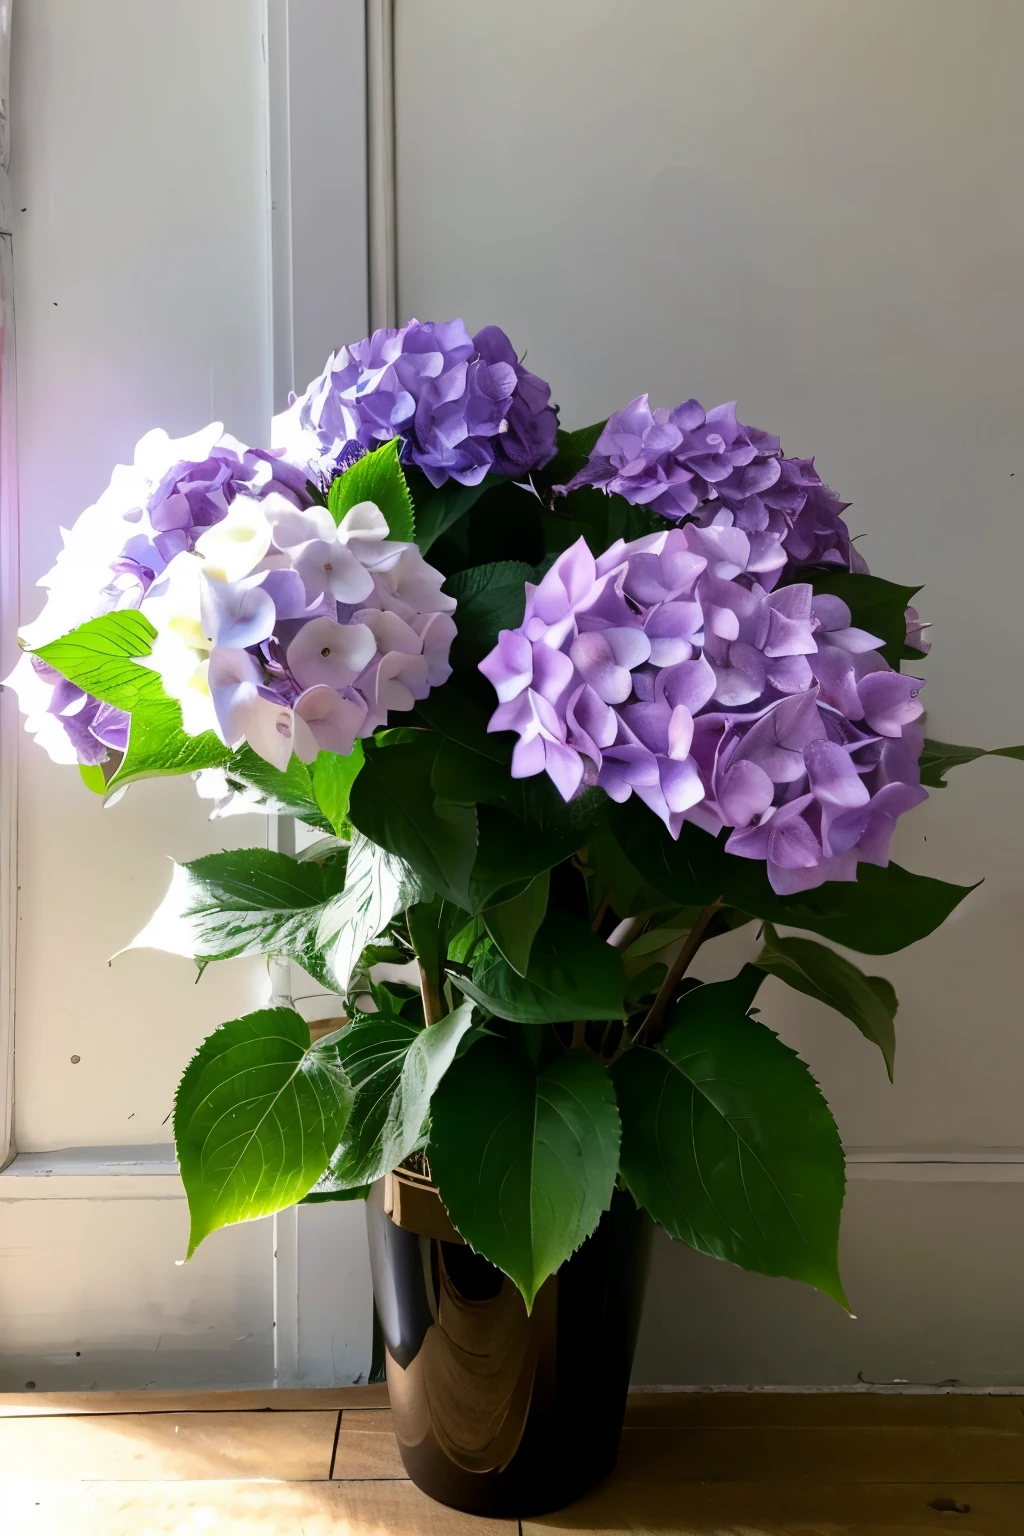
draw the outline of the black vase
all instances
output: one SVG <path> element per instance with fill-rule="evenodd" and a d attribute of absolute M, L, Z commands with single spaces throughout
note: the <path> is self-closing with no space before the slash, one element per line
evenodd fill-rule
<path fill-rule="evenodd" d="M 650 1221 L 628 1194 L 618 1191 L 593 1234 L 540 1290 L 530 1316 L 516 1287 L 502 1272 L 455 1237 L 437 1200 L 439 1220 L 397 1223 L 385 1209 L 385 1181 L 378 1182 L 366 1203 L 375 1302 L 384 1340 L 392 1419 L 403 1463 L 413 1482 L 434 1500 L 479 1515 L 518 1517 L 555 1511 L 584 1493 L 610 1473 L 616 1459 L 641 1310 L 650 1242 Z M 422 1233 L 448 1229 L 455 1240 Z"/>

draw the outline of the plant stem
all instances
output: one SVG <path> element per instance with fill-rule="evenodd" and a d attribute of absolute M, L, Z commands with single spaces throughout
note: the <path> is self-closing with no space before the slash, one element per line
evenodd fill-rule
<path fill-rule="evenodd" d="M 444 1016 L 444 1012 L 439 989 L 436 983 L 429 975 L 421 959 L 417 957 L 422 1002 L 425 1022 L 427 1026 L 435 1024 Z"/>
<path fill-rule="evenodd" d="M 669 969 L 654 1001 L 635 1038 L 637 1044 L 653 1044 L 659 1038 L 665 1014 L 675 989 L 701 945 L 706 931 L 721 903 L 721 898 L 703 909 Z"/>

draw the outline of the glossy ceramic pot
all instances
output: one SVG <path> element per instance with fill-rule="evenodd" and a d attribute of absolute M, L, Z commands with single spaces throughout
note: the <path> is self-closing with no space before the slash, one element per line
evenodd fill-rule
<path fill-rule="evenodd" d="M 542 1287 L 530 1316 L 513 1282 L 459 1239 L 430 1184 L 398 1173 L 375 1185 L 366 1204 L 375 1301 L 384 1342 L 392 1418 L 404 1466 L 417 1486 L 441 1503 L 476 1514 L 514 1517 L 552 1512 L 580 1496 L 609 1473 L 616 1458 L 646 1279 L 651 1223 L 628 1194 L 617 1192 L 594 1234 Z"/>

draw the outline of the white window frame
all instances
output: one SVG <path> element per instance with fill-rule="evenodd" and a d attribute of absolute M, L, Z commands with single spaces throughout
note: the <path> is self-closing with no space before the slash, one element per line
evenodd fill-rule
<path fill-rule="evenodd" d="M 380 325 L 395 323 L 395 261 L 392 0 L 263 0 L 270 266 L 271 282 L 267 297 L 273 348 L 273 408 L 277 411 L 322 368 L 330 351 Z M 360 1377 L 370 1365 L 371 1304 L 362 1207 L 357 1201 L 292 1209 L 275 1218 L 273 1252 L 274 1384 L 327 1385 Z M 20 724 L 15 696 L 0 689 L 0 1159 L 4 1199 L 183 1199 L 172 1145 L 76 1148 L 64 1153 L 14 1155 L 14 971 L 16 920 L 16 781 Z M 13 0 L 0 0 L 0 270 L 8 305 L 0 431 L 0 676 L 7 675 L 17 657 L 19 610 L 10 222 L 6 170 L 10 19 Z M 285 821 L 270 828 L 277 847 L 294 846 L 294 824 Z M 281 968 L 273 978 L 275 995 L 289 996 L 288 970 Z"/>
<path fill-rule="evenodd" d="M 393 0 L 267 0 L 268 161 L 270 174 L 273 367 L 274 409 L 284 408 L 291 390 L 302 390 L 337 347 L 395 319 L 395 202 L 393 100 Z M 274 1218 L 274 1377 L 278 1386 L 331 1384 L 329 1361 L 342 1380 L 369 1366 L 371 1303 L 361 1201 L 284 1210 Z M 295 824 L 282 818 L 270 828 L 274 845 L 286 852 L 295 849 Z M 287 995 L 290 967 L 275 968 L 275 994 Z"/>

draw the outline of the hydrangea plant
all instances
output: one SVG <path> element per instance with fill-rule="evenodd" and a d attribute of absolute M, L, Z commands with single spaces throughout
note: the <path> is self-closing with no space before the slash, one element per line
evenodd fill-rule
<path fill-rule="evenodd" d="M 272 1006 L 221 1025 L 188 1063 L 174 1102 L 174 1134 L 191 1212 L 190 1254 L 211 1230 L 304 1200 L 350 1199 L 414 1156 L 425 1161 L 457 1231 L 533 1300 L 542 1282 L 585 1240 L 622 1185 L 671 1236 L 750 1270 L 802 1280 L 846 1304 L 836 1258 L 845 1169 L 838 1131 L 810 1069 L 757 1018 L 756 995 L 767 974 L 837 1009 L 894 1067 L 894 988 L 848 958 L 893 953 L 934 932 L 970 889 L 909 872 L 889 859 L 895 823 L 979 750 L 925 741 L 917 664 L 929 647 L 911 588 L 873 576 L 853 548 L 841 503 L 807 459 L 786 458 L 777 437 L 738 422 L 734 405 L 652 408 L 646 396 L 581 432 L 559 430 L 548 386 L 522 366 L 503 331 L 413 322 L 342 349 L 276 423 L 274 449 L 248 449 L 213 426 L 185 441 L 152 432 L 66 537 L 13 679 L 37 741 L 109 799 L 143 777 L 191 773 L 219 816 L 241 809 L 294 816 L 322 835 L 296 857 L 257 846 L 176 866 L 167 899 L 134 942 L 190 956 L 199 967 L 240 955 L 286 956 L 337 996 L 341 1026 L 314 1040 L 297 1010 Z M 740 928 L 749 932 L 749 958 L 732 980 L 702 985 L 688 973 L 699 947 Z"/>

